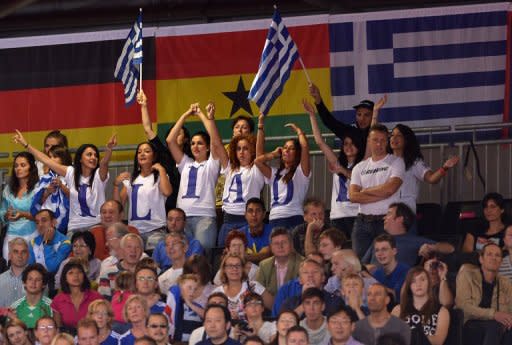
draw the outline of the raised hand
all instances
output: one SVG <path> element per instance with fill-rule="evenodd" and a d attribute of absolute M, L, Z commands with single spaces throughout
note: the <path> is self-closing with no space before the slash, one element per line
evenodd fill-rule
<path fill-rule="evenodd" d="M 25 139 L 20 131 L 16 129 L 15 132 L 16 132 L 13 137 L 13 141 L 17 144 L 19 144 L 25 147 L 29 144 L 28 143 Z"/>
<path fill-rule="evenodd" d="M 106 145 L 107 148 L 111 150 L 112 149 L 117 145 L 117 134 L 113 134 L 109 140 Z"/>
<path fill-rule="evenodd" d="M 459 161 L 459 157 L 457 156 L 451 156 L 443 165 L 443 167 L 448 168 L 452 168 L 456 165 L 457 165 Z"/>
<path fill-rule="evenodd" d="M 311 116 L 315 116 L 315 110 L 311 103 L 309 102 L 304 98 L 302 101 L 303 107 L 306 112 Z"/>
<path fill-rule="evenodd" d="M 131 176 L 132 175 L 128 172 L 126 171 L 121 173 L 116 177 L 115 181 L 115 185 L 118 185 L 123 182 L 122 181 L 126 180 L 130 180 Z"/>
<path fill-rule="evenodd" d="M 321 103 L 322 100 L 321 95 L 319 89 L 315 84 L 311 83 L 308 87 L 310 95 L 314 98 L 316 104 Z"/>
<path fill-rule="evenodd" d="M 386 94 L 381 98 L 379 99 L 377 103 L 374 104 L 374 111 L 379 111 L 387 102 L 387 94 Z"/>
<path fill-rule="evenodd" d="M 207 118 L 210 120 L 214 120 L 215 110 L 215 104 L 213 102 L 209 102 L 207 106 L 206 105 Z"/>
<path fill-rule="evenodd" d="M 147 98 L 143 90 L 140 90 L 137 95 L 137 101 L 139 105 L 143 106 L 147 106 Z"/>
<path fill-rule="evenodd" d="M 290 128 L 298 135 L 302 133 L 301 129 L 295 124 L 293 123 L 288 123 L 283 126 L 286 127 Z"/>

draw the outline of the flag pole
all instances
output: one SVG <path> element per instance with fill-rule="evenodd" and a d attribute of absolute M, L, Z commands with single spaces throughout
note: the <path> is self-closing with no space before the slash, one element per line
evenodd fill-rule
<path fill-rule="evenodd" d="M 142 60 L 139 69 L 139 90 L 142 91 L 142 69 L 143 65 Z M 141 20 L 141 31 L 142 33 L 142 28 L 143 24 L 142 21 L 142 17 Z M 142 8 L 139 8 L 140 14 L 142 14 Z"/>
<path fill-rule="evenodd" d="M 300 63 L 305 74 L 306 78 L 308 82 L 308 84 L 312 84 L 312 82 L 305 66 L 302 59 L 299 54 L 299 58 L 298 59 Z"/>

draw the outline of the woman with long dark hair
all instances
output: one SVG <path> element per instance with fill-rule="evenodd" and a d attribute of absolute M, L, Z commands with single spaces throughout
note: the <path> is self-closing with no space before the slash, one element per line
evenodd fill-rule
<path fill-rule="evenodd" d="M 0 216 L 5 224 L 7 224 L 7 232 L 4 240 L 3 249 L 3 256 L 7 261 L 8 251 L 8 242 L 16 237 L 21 237 L 28 242 L 37 236 L 36 227 L 30 210 L 33 200 L 35 191 L 35 187 L 39 179 L 34 157 L 30 152 L 20 152 L 15 156 L 8 185 L 5 188 L 2 195 L 2 200 L 0 208 Z"/>
<path fill-rule="evenodd" d="M 299 127 L 292 123 L 284 125 L 291 128 L 297 134 L 297 139 L 286 140 L 283 147 L 278 147 L 272 152 L 263 154 L 257 157 L 254 162 L 265 177 L 265 182 L 270 186 L 271 194 L 271 209 L 269 217 L 269 223 L 272 228 L 279 227 L 285 227 L 290 231 L 296 226 L 303 223 L 303 204 L 308 189 L 311 176 L 311 167 L 308 141 L 305 134 Z M 258 142 L 263 144 L 265 140 L 264 129 L 264 116 L 260 114 L 258 125 Z M 280 159 L 280 163 L 278 168 L 272 167 L 267 163 L 274 159 Z"/>
<path fill-rule="evenodd" d="M 434 297 L 429 275 L 425 269 L 421 267 L 414 267 L 409 270 L 401 291 L 400 304 L 393 309 L 392 314 L 400 318 L 409 325 L 413 333 L 411 337 L 411 345 L 442 345 L 447 338 L 450 321 L 450 315 L 447 309 L 439 304 L 436 298 Z"/>
<path fill-rule="evenodd" d="M 156 243 L 165 236 L 166 220 L 165 202 L 167 197 L 171 195 L 172 191 L 172 186 L 166 171 L 164 167 L 160 164 L 158 152 L 155 146 L 148 141 L 138 144 L 134 158 L 133 169 L 131 175 L 127 172 L 121 173 L 116 179 L 114 185 L 114 198 L 124 204 L 129 199 L 128 224 L 137 228 L 141 236 L 146 244 L 151 236 L 158 236 L 152 243 Z M 119 186 L 122 182 L 122 188 L 119 192 Z"/>
<path fill-rule="evenodd" d="M 183 209 L 187 215 L 187 219 L 185 231 L 200 241 L 201 245 L 208 250 L 214 247 L 217 234 L 215 200 L 215 187 L 219 174 L 220 165 L 219 160 L 221 156 L 226 154 L 213 118 L 215 107 L 211 102 L 206 108 L 207 116 L 203 113 L 198 103 L 195 103 L 180 117 L 170 132 L 167 139 L 171 153 L 178 165 L 178 169 L 181 175 L 180 187 L 177 200 L 177 207 Z M 187 118 L 194 115 L 199 116 L 208 133 L 200 131 L 193 135 L 191 141 L 192 156 L 188 156 L 178 142 L 179 134 Z"/>
<path fill-rule="evenodd" d="M 286 345 L 286 335 L 289 329 L 295 326 L 299 325 L 300 320 L 298 315 L 293 311 L 285 311 L 280 312 L 277 318 L 276 323 L 276 328 L 277 332 L 273 340 L 268 345 Z"/>
<path fill-rule="evenodd" d="M 420 148 L 419 143 L 415 134 L 411 128 L 402 124 L 397 124 L 392 131 L 389 143 L 389 147 L 393 155 L 403 158 L 406 170 L 400 190 L 400 201 L 404 203 L 416 214 L 416 200 L 419 193 L 419 182 L 425 182 L 431 184 L 437 184 L 447 174 L 448 170 L 452 168 L 459 162 L 459 156 L 454 156 L 446 160 L 438 170 L 434 171 L 424 162 L 424 158 Z"/>
<path fill-rule="evenodd" d="M 77 149 L 72 166 L 68 166 L 57 163 L 28 143 L 20 131 L 17 130 L 13 140 L 18 143 L 35 156 L 34 157 L 46 165 L 57 174 L 65 177 L 66 183 L 70 190 L 70 213 L 68 227 L 68 236 L 70 237 L 74 231 L 83 231 L 100 222 L 100 208 L 105 200 L 105 188 L 109 177 L 108 166 L 112 153 L 112 149 L 116 146 L 117 142 L 115 133 L 107 143 L 105 153 L 100 162 L 98 148 L 92 144 L 83 144 Z"/>
<path fill-rule="evenodd" d="M 323 153 L 333 175 L 333 183 L 331 201 L 330 220 L 332 225 L 336 228 L 343 231 L 348 238 L 350 238 L 355 218 L 358 213 L 359 207 L 359 203 L 352 203 L 349 198 L 349 188 L 352 168 L 364 158 L 364 146 L 360 137 L 347 132 L 343 140 L 343 145 L 338 157 L 323 139 L 320 131 L 313 106 L 308 102 L 304 100 L 303 103 L 304 109 L 308 112 L 310 119 L 315 142 Z"/>

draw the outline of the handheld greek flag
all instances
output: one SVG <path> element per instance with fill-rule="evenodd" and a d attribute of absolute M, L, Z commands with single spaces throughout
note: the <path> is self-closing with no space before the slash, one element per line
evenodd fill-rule
<path fill-rule="evenodd" d="M 259 68 L 250 90 L 248 98 L 256 103 L 263 114 L 267 114 L 275 100 L 282 92 L 285 83 L 289 78 L 291 70 L 295 62 L 299 56 L 297 47 L 288 32 L 277 9 L 274 13 L 262 54 Z"/>
<path fill-rule="evenodd" d="M 143 59 L 142 32 L 142 13 L 141 11 L 137 19 L 129 33 L 120 56 L 117 62 L 114 74 L 115 78 L 123 82 L 124 87 L 125 105 L 129 106 L 135 101 L 137 92 L 137 83 L 139 79 L 139 74 Z"/>

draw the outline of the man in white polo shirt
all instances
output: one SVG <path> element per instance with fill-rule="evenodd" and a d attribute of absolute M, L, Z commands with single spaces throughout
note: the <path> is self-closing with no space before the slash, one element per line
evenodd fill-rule
<path fill-rule="evenodd" d="M 387 153 L 388 131 L 386 126 L 379 124 L 371 127 L 368 139 L 368 145 L 371 156 L 358 164 L 352 169 L 349 197 L 352 202 L 360 204 L 358 216 L 355 221 L 352 233 L 352 246 L 359 258 L 363 256 L 376 236 L 384 232 L 383 223 L 383 218 L 387 211 L 390 204 L 399 201 L 399 189 L 402 184 L 405 166 L 402 158 Z"/>

